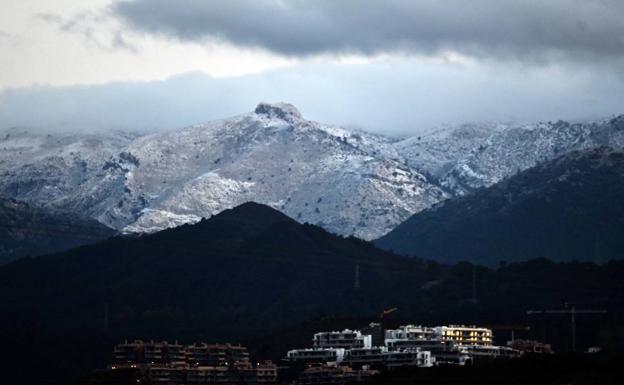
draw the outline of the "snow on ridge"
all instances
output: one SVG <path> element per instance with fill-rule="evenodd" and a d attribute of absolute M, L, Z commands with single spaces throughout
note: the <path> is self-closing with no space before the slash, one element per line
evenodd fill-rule
<path fill-rule="evenodd" d="M 624 146 L 623 118 L 594 123 L 570 124 L 562 122 L 521 125 L 496 124 L 484 125 L 470 124 L 436 131 L 403 140 L 394 140 L 378 135 L 305 120 L 294 106 L 286 103 L 260 103 L 252 113 L 149 135 L 95 134 L 73 137 L 56 133 L 46 136 L 18 130 L 8 131 L 0 136 L 0 165 L 0 194 L 44 206 L 75 210 L 93 217 L 110 226 L 130 232 L 151 232 L 185 223 L 193 223 L 249 200 L 270 205 L 298 221 L 316 224 L 338 234 L 374 239 L 389 231 L 411 215 L 449 197 L 469 193 L 474 189 L 492 184 L 518 171 L 572 150 L 606 144 Z"/>
<path fill-rule="evenodd" d="M 193 224 L 202 220 L 202 217 L 190 214 L 188 215 L 177 214 L 163 210 L 143 209 L 142 214 L 136 222 L 123 228 L 121 233 L 128 234 L 132 234 L 143 233 L 148 234 L 157 232 L 164 229 L 176 227 L 185 224 Z"/>

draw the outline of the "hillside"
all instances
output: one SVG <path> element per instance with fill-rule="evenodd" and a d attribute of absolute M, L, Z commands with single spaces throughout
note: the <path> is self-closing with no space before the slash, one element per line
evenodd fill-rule
<path fill-rule="evenodd" d="M 88 216 L 114 229 L 128 233 L 149 233 L 200 220 L 247 201 L 256 201 L 280 210 L 298 221 L 314 224 L 336 234 L 351 235 L 367 240 L 380 237 L 414 214 L 447 198 L 464 195 L 493 184 L 518 172 L 575 150 L 583 150 L 605 145 L 620 148 L 624 145 L 624 116 L 586 123 L 546 122 L 520 125 L 483 123 L 444 127 L 401 140 L 306 120 L 294 106 L 286 103 L 261 103 L 251 112 L 225 119 L 152 134 L 125 133 L 114 131 L 85 132 L 39 131 L 23 128 L 13 128 L 0 131 L 0 195 L 47 209 L 69 211 Z"/>
<path fill-rule="evenodd" d="M 614 262 L 602 267 L 579 263 L 557 264 L 543 260 L 508 266 L 496 271 L 464 264 L 449 266 L 388 254 L 359 239 L 335 236 L 316 226 L 300 224 L 272 208 L 254 203 L 247 203 L 197 223 L 139 237 L 120 237 L 53 255 L 22 259 L 0 268 L 0 336 L 9 346 L 1 358 L 15 378 L 43 379 L 58 376 L 66 378 L 107 364 L 113 343 L 129 338 L 178 339 L 182 341 L 248 341 L 253 351 L 277 351 L 285 342 L 261 340 L 262 348 L 253 344 L 260 336 L 314 319 L 330 316 L 374 318 L 383 309 L 399 307 L 398 315 L 406 321 L 426 324 L 449 323 L 499 324 L 526 322 L 526 309 L 559 306 L 565 300 L 573 301 L 580 306 L 610 309 L 610 316 L 593 320 L 602 324 L 601 329 L 592 328 L 593 322 L 579 326 L 579 346 L 598 343 L 614 351 L 624 344 L 617 332 L 624 304 L 624 262 Z M 557 347 L 566 348 L 567 334 L 552 335 L 552 323 L 535 327 L 536 337 L 554 342 Z M 355 288 L 355 269 L 359 264 L 360 288 Z M 554 319 L 563 331 L 566 319 Z M 479 300 L 473 301 L 474 288 Z"/>
<path fill-rule="evenodd" d="M 111 327 L 120 328 L 129 333 L 186 333 L 190 330 L 201 335 L 219 329 L 222 336 L 240 333 L 252 334 L 256 331 L 300 321 L 323 314 L 376 313 L 379 309 L 397 302 L 390 294 L 399 291 L 399 285 L 408 285 L 403 289 L 415 291 L 435 272 L 418 261 L 390 255 L 354 238 L 344 239 L 314 226 L 300 224 L 272 208 L 254 203 L 247 203 L 192 225 L 188 225 L 141 237 L 115 238 L 95 245 L 82 247 L 60 254 L 21 260 L 0 269 L 0 295 L 3 305 L 3 322 L 14 328 L 26 324 L 39 327 L 101 327 L 104 303 L 108 304 Z M 359 264 L 363 282 L 361 290 L 353 290 L 355 267 Z M 404 299 L 397 301 L 410 308 L 410 301 Z M 368 296 L 375 299 L 363 301 Z"/>
<path fill-rule="evenodd" d="M 418 256 L 446 263 L 453 263 L 464 260 L 491 266 L 498 265 L 500 261 L 521 261 L 543 256 L 558 261 L 604 261 L 624 258 L 624 239 L 621 235 L 624 231 L 624 152 L 602 147 L 585 151 L 573 152 L 510 177 L 491 187 L 478 190 L 472 195 L 449 200 L 415 215 L 388 234 L 375 242 L 378 246 L 401 254 Z"/>
<path fill-rule="evenodd" d="M 89 218 L 84 218 L 72 213 L 45 210 L 33 207 L 25 203 L 9 199 L 0 199 L 0 265 L 25 256 L 36 256 L 66 250 L 78 246 L 95 242 L 115 235 L 115 231 Z"/>
<path fill-rule="evenodd" d="M 0 138 L 0 146 L 8 149 L 21 160 L 16 163 L 0 159 L 0 191 L 13 198 L 56 208 L 69 208 L 84 213 L 113 228 L 127 232 L 148 233 L 183 224 L 195 222 L 247 201 L 257 201 L 280 210 L 299 221 L 315 224 L 335 233 L 369 239 L 382 235 L 415 212 L 419 211 L 444 198 L 445 194 L 416 170 L 406 166 L 392 145 L 394 141 L 382 136 L 347 130 L 306 120 L 293 105 L 282 103 L 260 103 L 253 112 L 226 119 L 160 133 L 130 138 L 121 138 L 112 134 L 97 139 L 67 141 L 57 134 L 43 137 L 15 130 Z"/>
<path fill-rule="evenodd" d="M 494 184 L 518 172 L 556 158 L 572 151 L 580 151 L 603 146 L 618 148 L 624 148 L 624 114 L 609 119 L 587 122 L 572 123 L 563 121 L 522 124 L 505 123 L 497 124 L 468 124 L 446 127 L 395 143 L 395 148 L 406 160 L 409 165 L 426 174 L 439 186 L 454 196 L 460 196 Z"/>

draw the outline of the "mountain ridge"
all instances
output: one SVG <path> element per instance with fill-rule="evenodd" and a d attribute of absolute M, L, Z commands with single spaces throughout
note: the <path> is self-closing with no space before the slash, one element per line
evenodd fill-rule
<path fill-rule="evenodd" d="M 0 194 L 50 209 L 78 212 L 125 233 L 149 233 L 197 221 L 247 201 L 261 202 L 286 213 L 297 221 L 316 224 L 336 234 L 353 235 L 368 240 L 379 238 L 412 215 L 450 197 L 462 196 L 497 182 L 512 174 L 573 150 L 591 148 L 607 143 L 620 149 L 624 144 L 624 116 L 588 123 L 548 122 L 524 125 L 506 124 L 470 124 L 448 127 L 403 140 L 307 121 L 291 104 L 260 102 L 251 113 L 168 131 L 145 135 L 113 133 L 87 134 L 50 133 L 38 134 L 22 129 L 10 129 L 0 137 L 0 190 Z"/>
<path fill-rule="evenodd" d="M 527 308 L 550 308 L 565 298 L 581 306 L 609 309 L 609 319 L 600 319 L 601 329 L 585 323 L 579 329 L 578 346 L 590 346 L 598 340 L 604 348 L 621 352 L 621 316 L 624 300 L 623 280 L 624 261 L 610 262 L 604 266 L 576 262 L 556 263 L 543 259 L 522 263 L 511 263 L 497 270 L 461 263 L 453 266 L 396 255 L 377 249 L 372 244 L 353 237 L 340 237 L 313 225 L 300 224 L 269 207 L 248 203 L 199 222 L 136 237 L 122 236 L 55 254 L 19 260 L 0 267 L 0 336 L 12 348 L 4 350 L 0 357 L 8 369 L 8 378 L 24 379 L 32 376 L 69 378 L 79 370 L 92 370 L 110 363 L 111 346 L 125 339 L 164 339 L 186 341 L 244 341 L 309 320 L 331 317 L 356 317 L 374 320 L 383 309 L 398 307 L 403 320 L 428 324 L 466 323 L 483 324 L 508 324 L 525 318 Z M 478 302 L 471 298 L 475 276 L 478 290 Z M 554 341 L 565 348 L 568 335 Z M 33 351 L 46 359 L 32 360 Z M 355 285 L 356 270 L 359 274 L 359 285 Z"/>
<path fill-rule="evenodd" d="M 0 265 L 25 256 L 37 256 L 65 250 L 78 246 L 95 242 L 111 237 L 117 233 L 113 230 L 92 219 L 81 217 L 72 213 L 46 210 L 28 205 L 28 204 L 11 199 L 0 198 Z"/>
<path fill-rule="evenodd" d="M 104 160 L 93 159 L 102 166 L 74 183 L 74 187 L 45 200 L 49 204 L 79 209 L 103 223 L 126 232 L 152 232 L 186 223 L 192 223 L 249 200 L 261 202 L 284 211 L 299 221 L 318 224 L 335 233 L 369 239 L 386 232 L 412 213 L 428 206 L 442 197 L 445 193 L 427 181 L 426 177 L 403 163 L 388 138 L 304 120 L 294 106 L 283 103 L 260 103 L 254 112 L 172 131 L 141 136 L 130 141 Z M 32 187 L 23 179 L 42 179 L 41 184 L 59 183 L 57 176 L 50 173 L 50 157 L 31 165 L 26 165 L 0 178 L 0 187 L 14 196 L 35 200 L 50 194 L 42 187 Z"/>
<path fill-rule="evenodd" d="M 621 251 L 624 246 L 617 232 L 624 231 L 624 209 L 620 197 L 624 195 L 624 151 L 605 147 L 572 152 L 509 177 L 490 187 L 479 189 L 472 194 L 446 201 L 413 216 L 387 235 L 375 241 L 376 245 L 403 254 L 409 254 L 445 262 L 456 262 L 460 260 L 496 265 L 501 261 L 518 261 L 544 256 L 560 261 L 575 260 L 593 261 L 601 253 L 603 261 L 624 257 Z"/>

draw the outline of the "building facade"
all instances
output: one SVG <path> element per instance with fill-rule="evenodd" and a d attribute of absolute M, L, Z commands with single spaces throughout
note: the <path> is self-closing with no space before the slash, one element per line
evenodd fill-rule
<path fill-rule="evenodd" d="M 216 344 L 198 343 L 186 346 L 177 343 L 171 344 L 165 341 L 161 342 L 135 340 L 131 342 L 127 341 L 114 347 L 113 355 L 115 363 L 110 366 L 111 370 L 135 369 L 140 371 L 143 379 L 153 384 L 188 385 L 268 385 L 277 383 L 277 366 L 269 361 L 254 364 L 250 362 L 248 350 L 243 346 L 231 344 Z"/>
<path fill-rule="evenodd" d="M 451 325 L 449 326 L 439 326 L 434 328 L 437 336 L 445 341 L 451 341 L 458 345 L 467 345 L 492 346 L 493 336 L 491 329 L 473 326 L 455 325 Z"/>

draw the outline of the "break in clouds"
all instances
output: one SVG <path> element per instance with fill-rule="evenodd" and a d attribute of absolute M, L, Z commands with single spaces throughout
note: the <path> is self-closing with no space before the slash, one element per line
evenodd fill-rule
<path fill-rule="evenodd" d="M 477 1 L 453 0 L 442 1 L 434 0 L 318 0 L 312 1 L 290 0 L 232 0 L 221 2 L 194 0 L 135 0 L 119 2 L 113 6 L 113 12 L 137 30 L 176 38 L 183 41 L 222 40 L 241 46 L 260 47 L 280 54 L 292 56 L 306 56 L 318 54 L 371 54 L 394 52 L 430 55 L 446 51 L 452 51 L 475 57 L 514 59 L 525 61 L 584 59 L 594 61 L 620 59 L 624 56 L 624 2 L 617 0 L 481 0 Z"/>

